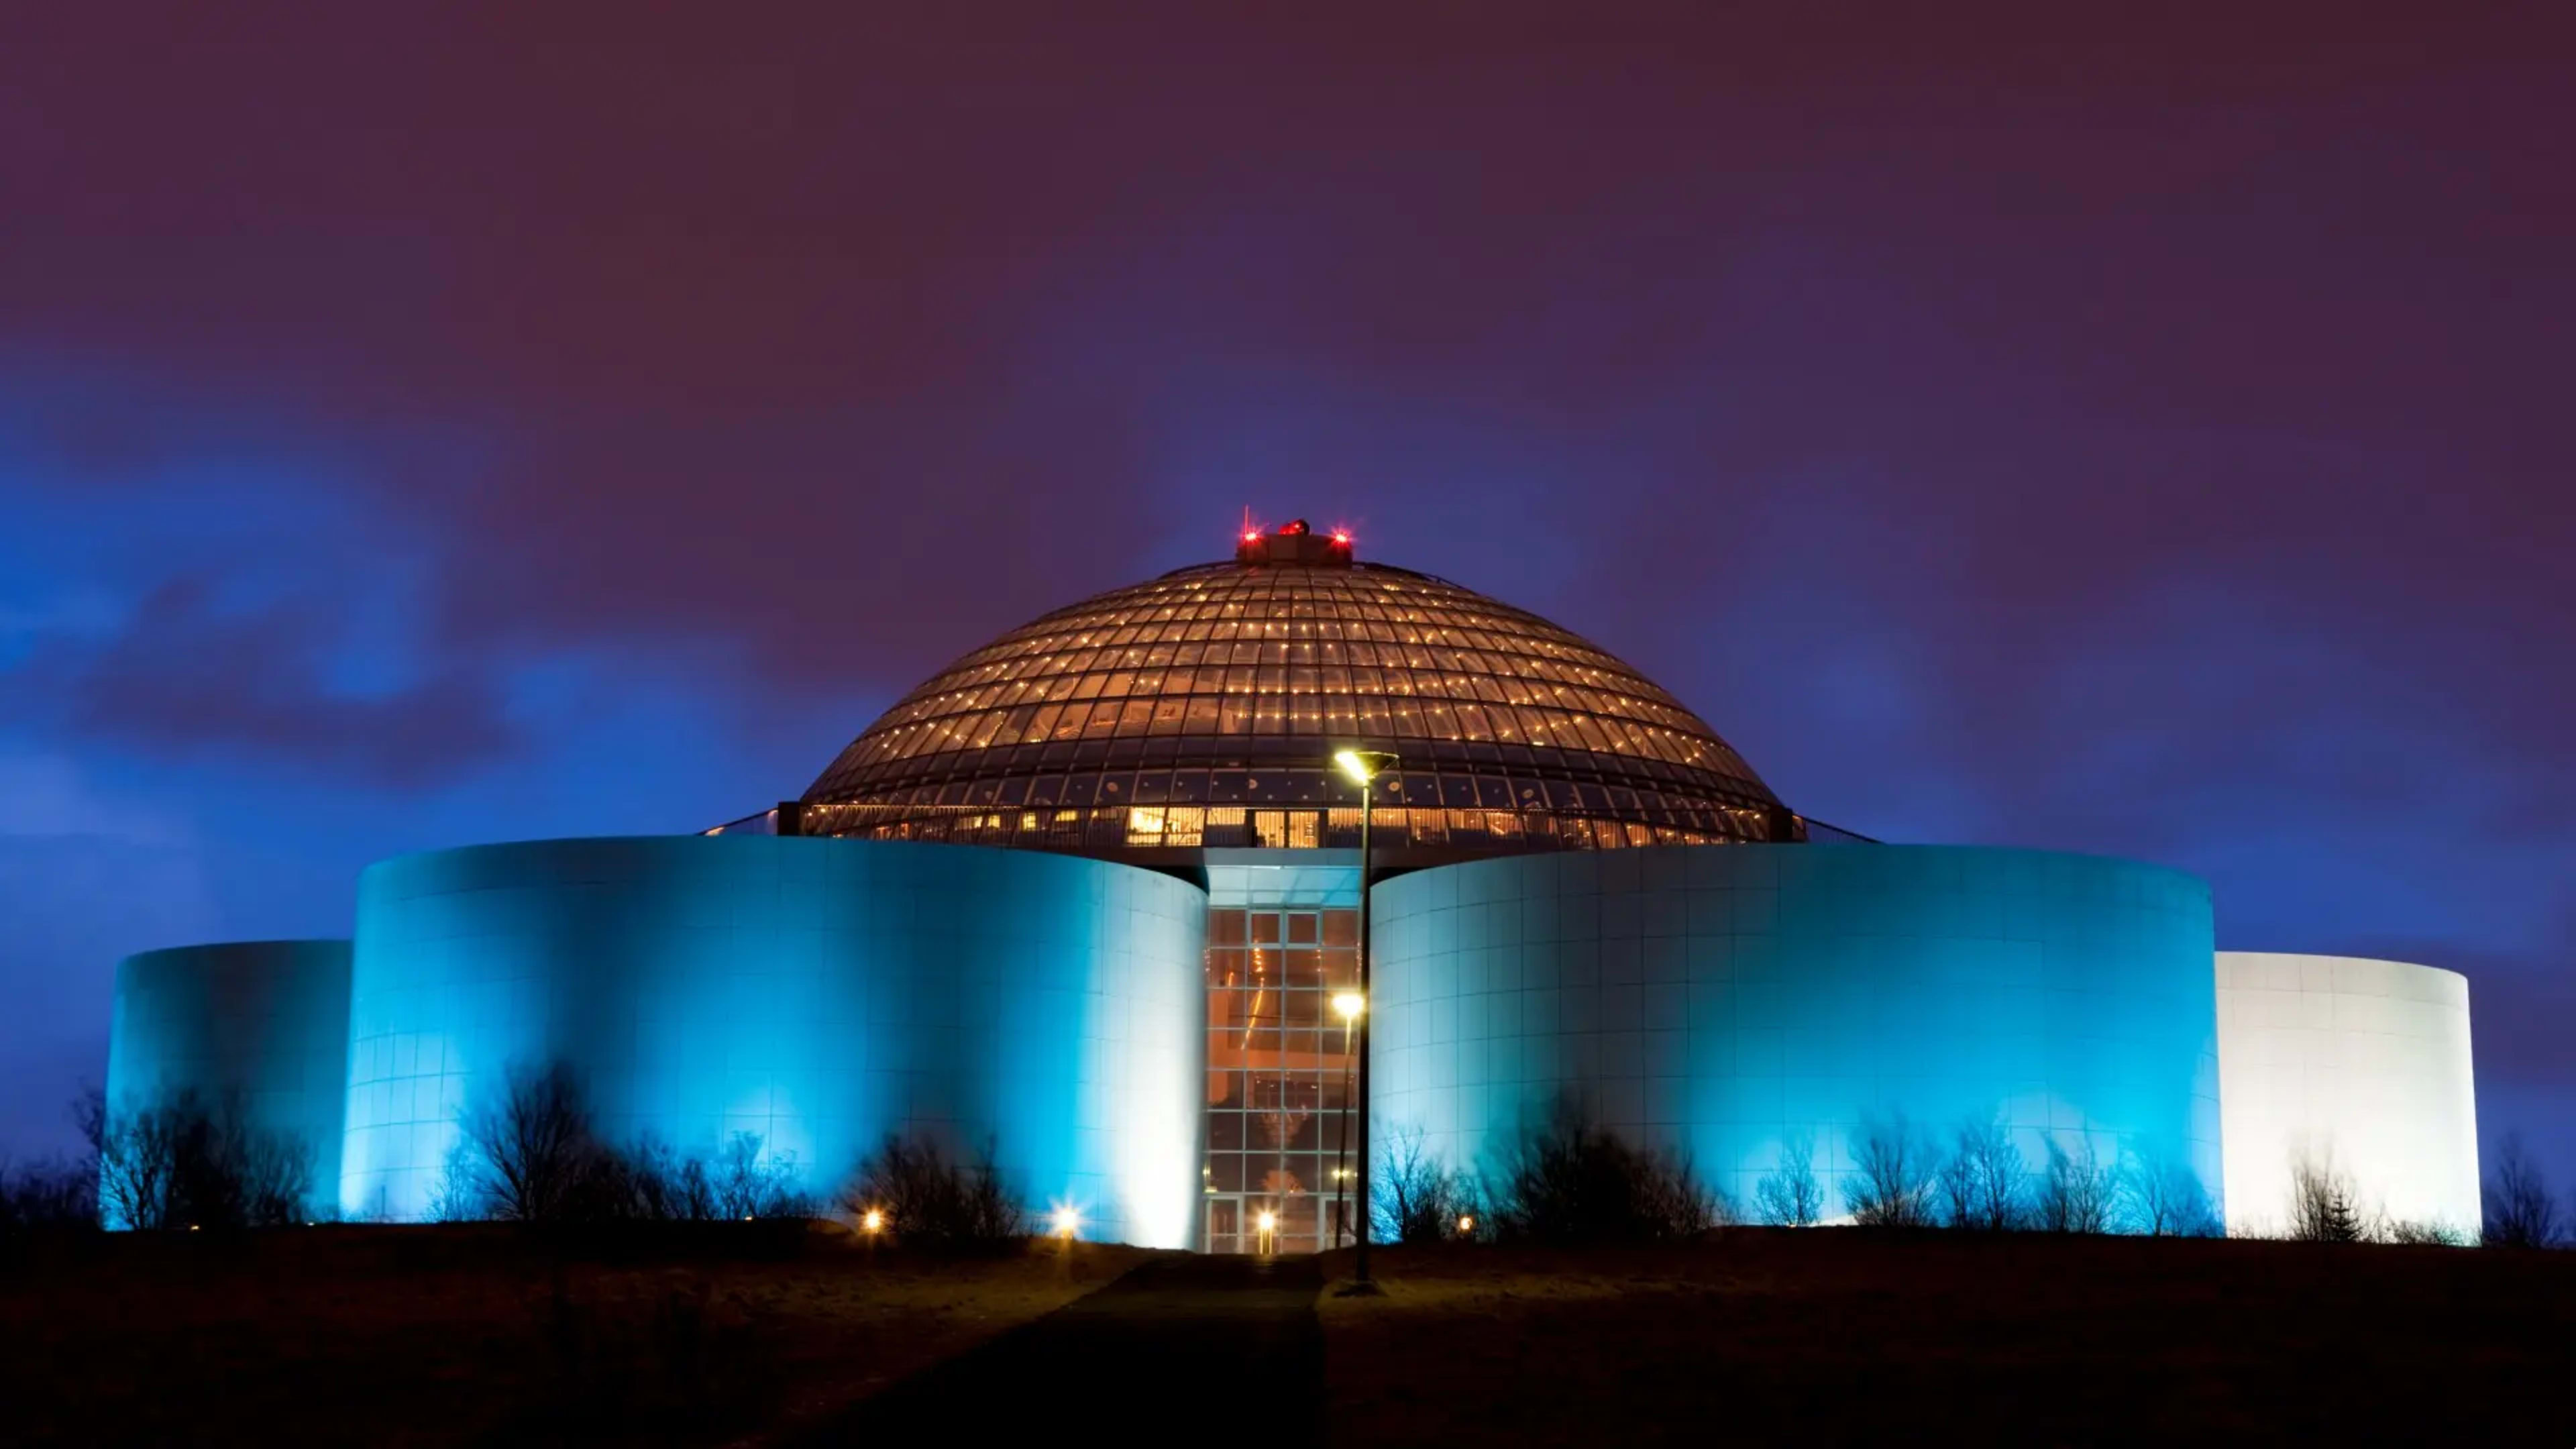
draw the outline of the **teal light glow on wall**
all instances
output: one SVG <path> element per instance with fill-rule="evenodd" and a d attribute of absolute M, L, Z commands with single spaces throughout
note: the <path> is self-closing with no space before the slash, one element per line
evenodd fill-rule
<path fill-rule="evenodd" d="M 735 1132 L 753 1132 L 815 1192 L 829 1194 L 890 1131 L 922 1131 L 968 1153 L 991 1143 L 1005 1182 L 1037 1211 L 1071 1203 L 1091 1236 L 1186 1247 L 1194 1227 L 1200 1131 L 1200 968 L 1206 901 L 1195 885 L 1132 867 L 1059 855 L 901 842 L 728 836 L 569 840 L 497 845 L 394 858 L 362 877 L 348 1038 L 350 1061 L 340 1203 L 351 1216 L 417 1218 L 427 1211 L 462 1112 L 501 1089 L 513 1067 L 562 1060 L 586 1083 L 604 1135 L 617 1142 L 652 1134 L 684 1154 L 710 1154 Z"/>
<path fill-rule="evenodd" d="M 1963 1119 L 2002 1119 L 2034 1166 L 2051 1140 L 2070 1150 L 2086 1139 L 2104 1163 L 2126 1154 L 2189 1166 L 2216 1206 L 2221 1186 L 2211 908 L 2205 883 L 2172 870 L 2112 859 L 1981 848 L 1817 845 L 1796 848 L 1672 847 L 1480 861 L 1411 873 L 1376 888 L 1376 1134 L 1416 1128 L 1453 1164 L 1489 1169 L 1525 1120 L 1570 1092 L 1600 1121 L 1634 1140 L 1687 1153 L 1705 1178 L 1744 1204 L 1790 1133 L 1812 1133 L 1832 1212 L 1842 1212 L 1853 1136 L 1865 1113 L 1897 1111 L 1943 1137 Z"/>
<path fill-rule="evenodd" d="M 112 1112 L 127 1113 L 192 1093 L 207 1110 L 238 1107 L 247 1125 L 303 1143 L 313 1154 L 313 1214 L 322 1217 L 337 1200 L 352 947 L 346 941 L 296 940 L 210 944 L 141 953 L 121 960 L 116 972 L 105 1095 Z"/>

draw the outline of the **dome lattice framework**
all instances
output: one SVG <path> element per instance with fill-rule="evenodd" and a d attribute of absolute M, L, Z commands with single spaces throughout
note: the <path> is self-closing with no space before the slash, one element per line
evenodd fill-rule
<path fill-rule="evenodd" d="M 1373 827 L 1385 848 L 1519 850 L 1795 838 L 1804 830 L 1738 754 L 1677 700 L 1610 653 L 1548 621 L 1432 575 L 1352 560 L 1347 541 L 1291 527 L 1274 535 L 1247 534 L 1236 561 L 1184 568 L 1053 611 L 966 655 L 908 694 L 841 752 L 799 802 L 803 833 L 945 839 L 1081 850 L 1221 847 L 1355 847 L 1359 828 L 1359 788 L 1330 768 L 1331 753 L 1346 747 L 1392 752 L 1401 763 L 1379 780 Z"/>

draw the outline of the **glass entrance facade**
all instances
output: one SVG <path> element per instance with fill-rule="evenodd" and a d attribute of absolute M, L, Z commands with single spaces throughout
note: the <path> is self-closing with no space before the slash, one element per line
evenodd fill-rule
<path fill-rule="evenodd" d="M 1206 1160 L 1203 1168 L 1204 1238 L 1208 1252 L 1313 1252 L 1351 1239 L 1347 1189 L 1359 1165 L 1349 1156 L 1355 1058 L 1353 1025 L 1334 1009 L 1333 997 L 1357 989 L 1358 915 L 1349 907 L 1217 903 L 1210 910 L 1205 965 L 1207 996 Z"/>

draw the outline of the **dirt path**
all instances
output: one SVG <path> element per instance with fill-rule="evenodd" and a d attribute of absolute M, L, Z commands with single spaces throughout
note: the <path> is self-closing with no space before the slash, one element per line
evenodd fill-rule
<path fill-rule="evenodd" d="M 1193 1256 L 1157 1259 L 1083 1299 L 860 1403 L 847 1413 L 789 1442 L 801 1445 L 932 1442 L 884 1435 L 937 1434 L 940 1442 L 1078 1442 L 1105 1434 L 1130 1443 L 1203 1441 L 1214 1433 L 1281 1443 L 1314 1442 L 1321 1432 L 1322 1340 L 1313 1305 L 1321 1280 L 1316 1260 Z"/>

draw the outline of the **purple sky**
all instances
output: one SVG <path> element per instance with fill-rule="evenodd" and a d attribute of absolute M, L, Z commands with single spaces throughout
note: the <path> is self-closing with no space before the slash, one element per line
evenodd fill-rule
<path fill-rule="evenodd" d="M 346 933 L 355 872 L 387 853 L 509 837 L 697 828 L 797 793 L 882 706 L 947 658 L 1059 602 L 1224 552 L 1241 509 L 1351 524 L 1364 555 L 1451 576 L 1591 634 L 1688 700 L 1804 811 L 1887 838 L 2113 851 L 2200 871 L 2216 886 L 2221 945 L 2396 955 L 2472 975 L 2482 1127 L 2521 1130 L 2576 1175 L 2576 448 L 2568 434 L 2576 259 L 2572 37 L 2448 7 L 2416 29 L 2379 29 L 2344 5 L 2231 6 L 2068 34 L 2065 7 L 1836 9 L 1832 26 L 1717 17 L 1718 8 L 1383 6 L 1219 25 L 1190 7 L 1011 23 L 990 6 L 737 8 L 718 30 L 661 29 L 622 5 L 408 31 L 380 4 L 353 33 L 278 14 L 265 41 L 176 7 L 76 7 L 96 31 L 0 43 L 0 1001 L 0 1148 L 59 1145 L 62 1100 L 102 1072 L 110 974 L 121 952 L 211 937 Z"/>

